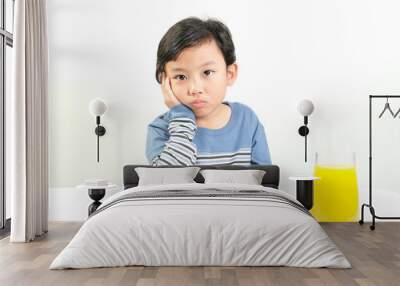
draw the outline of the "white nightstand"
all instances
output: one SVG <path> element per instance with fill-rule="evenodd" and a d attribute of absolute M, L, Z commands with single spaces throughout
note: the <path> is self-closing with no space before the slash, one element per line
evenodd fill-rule
<path fill-rule="evenodd" d="M 117 188 L 117 185 L 113 184 L 110 184 L 102 186 L 89 185 L 85 184 L 82 184 L 77 186 L 77 188 L 87 189 L 89 197 L 94 201 L 88 208 L 88 215 L 90 216 L 101 204 L 100 200 L 105 196 L 106 190 L 113 189 Z"/>
<path fill-rule="evenodd" d="M 319 177 L 305 176 L 293 176 L 288 178 L 291 180 L 296 181 L 296 199 L 303 204 L 304 207 L 310 211 L 313 206 L 313 182 L 316 180 L 320 180 L 320 178 Z"/>

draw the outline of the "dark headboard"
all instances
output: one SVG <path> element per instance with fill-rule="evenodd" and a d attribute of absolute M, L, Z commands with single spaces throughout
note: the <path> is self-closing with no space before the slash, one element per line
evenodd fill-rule
<path fill-rule="evenodd" d="M 246 166 L 234 165 L 196 165 L 202 169 L 215 169 L 234 170 L 238 170 L 257 169 L 267 171 L 262 180 L 262 186 L 270 187 L 278 189 L 279 185 L 279 180 L 280 176 L 279 171 L 279 167 L 275 165 L 250 165 Z M 135 187 L 139 184 L 138 183 L 139 179 L 137 174 L 134 169 L 137 167 L 162 168 L 166 167 L 173 168 L 182 168 L 182 166 L 161 166 L 137 165 L 125 165 L 123 171 L 123 175 L 124 189 Z M 204 179 L 200 173 L 198 173 L 194 180 L 198 183 L 204 183 Z"/>

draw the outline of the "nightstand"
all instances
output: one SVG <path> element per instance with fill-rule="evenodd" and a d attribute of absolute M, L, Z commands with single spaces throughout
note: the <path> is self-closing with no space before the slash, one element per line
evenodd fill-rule
<path fill-rule="evenodd" d="M 100 200 L 105 196 L 106 190 L 113 189 L 114 189 L 118 186 L 114 184 L 103 185 L 105 186 L 99 186 L 82 184 L 77 186 L 79 188 L 87 189 L 89 197 L 94 201 L 93 203 L 89 205 L 88 210 L 88 216 L 90 216 L 101 204 Z"/>
<path fill-rule="evenodd" d="M 311 210 L 313 206 L 313 196 L 314 198 L 313 189 L 313 181 L 321 179 L 318 177 L 309 177 L 303 176 L 305 177 L 289 177 L 290 180 L 296 181 L 296 199 L 303 204 L 303 205 L 306 209 Z"/>

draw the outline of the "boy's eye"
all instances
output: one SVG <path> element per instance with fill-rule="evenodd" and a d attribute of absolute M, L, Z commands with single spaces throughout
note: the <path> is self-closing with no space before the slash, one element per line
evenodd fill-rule
<path fill-rule="evenodd" d="M 186 78 L 184 75 L 178 75 L 174 77 L 174 79 L 183 80 Z"/>
<path fill-rule="evenodd" d="M 208 76 L 212 74 L 213 73 L 215 72 L 212 70 L 207 70 L 203 72 Z"/>

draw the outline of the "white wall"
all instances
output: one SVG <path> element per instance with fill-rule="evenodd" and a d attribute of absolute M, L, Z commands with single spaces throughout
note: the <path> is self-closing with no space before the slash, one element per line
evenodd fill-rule
<path fill-rule="evenodd" d="M 309 154 L 319 153 L 323 160 L 332 162 L 350 160 L 352 151 L 356 152 L 360 197 L 360 202 L 366 202 L 368 181 L 368 94 L 400 94 L 400 39 L 398 35 L 400 2 L 364 0 L 344 1 L 295 0 L 275 1 L 162 1 L 48 0 L 50 64 L 49 106 L 50 110 L 50 220 L 80 220 L 85 218 L 87 205 L 90 201 L 86 193 L 73 187 L 87 178 L 102 177 L 122 186 L 122 167 L 126 164 L 145 163 L 146 125 L 158 115 L 166 111 L 159 88 L 154 76 L 158 42 L 169 27 L 180 19 L 190 16 L 215 17 L 227 24 L 233 34 L 239 67 L 239 77 L 235 86 L 228 90 L 226 100 L 239 101 L 251 106 L 265 126 L 273 162 L 281 167 L 281 189 L 294 192 L 294 183 L 286 179 L 291 175 L 311 174 L 314 163 L 304 164 L 304 140 L 296 133 L 303 120 L 295 109 L 299 99 L 308 98 L 314 101 L 316 109 L 310 120 Z M 400 120 L 381 119 L 377 124 L 377 143 L 375 152 L 377 157 L 375 198 L 378 215 L 399 215 L 400 192 L 397 188 L 400 153 L 397 147 L 400 137 Z M 89 101 L 99 96 L 108 103 L 109 109 L 101 121 L 108 131 L 100 141 L 101 163 L 96 162 L 96 139 L 94 133 L 95 121 L 88 112 Z M 379 113 L 385 103 L 381 100 L 374 113 Z M 397 104 L 393 103 L 397 110 L 400 106 L 400 99 Z"/>

